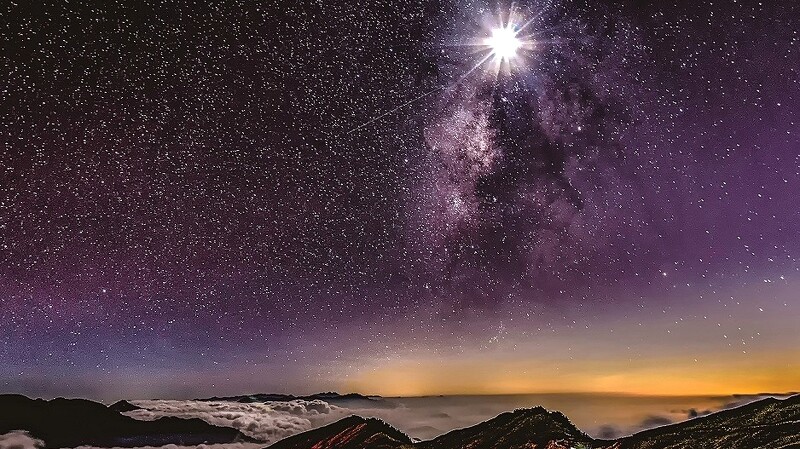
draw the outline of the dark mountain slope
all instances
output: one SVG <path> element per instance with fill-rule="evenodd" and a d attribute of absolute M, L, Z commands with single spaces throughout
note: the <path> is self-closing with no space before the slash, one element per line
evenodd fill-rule
<path fill-rule="evenodd" d="M 0 395 L 0 434 L 15 430 L 26 430 L 39 439 L 43 440 L 48 448 L 65 447 L 73 447 L 84 445 L 112 447 L 158 446 L 167 444 L 188 445 L 196 445 L 204 443 L 225 443 L 237 441 L 254 441 L 232 428 L 213 426 L 199 419 L 186 419 L 166 417 L 153 421 L 140 421 L 123 415 L 99 403 L 87 400 L 58 398 L 48 401 L 40 399 L 35 400 L 19 395 Z"/>
<path fill-rule="evenodd" d="M 132 404 L 125 400 L 121 400 L 107 407 L 110 408 L 108 409 L 121 413 L 128 412 L 136 410 L 141 410 L 142 408 Z"/>
<path fill-rule="evenodd" d="M 395 449 L 412 444 L 410 438 L 398 430 L 380 420 L 372 418 L 367 419 L 356 416 L 350 416 L 329 425 L 286 438 L 271 445 L 269 449 L 357 449 L 361 448 L 380 449 Z"/>
<path fill-rule="evenodd" d="M 742 406 L 675 424 L 644 431 L 618 440 L 618 448 L 623 449 L 648 449 L 653 448 L 676 449 L 712 448 L 739 449 L 800 448 L 800 394 L 783 400 L 768 398 Z"/>
<path fill-rule="evenodd" d="M 419 449 L 453 449 L 460 448 L 481 449 L 564 448 L 569 448 L 579 444 L 593 444 L 593 440 L 574 426 L 564 415 L 558 412 L 550 412 L 540 406 L 532 409 L 521 409 L 511 412 L 507 412 L 485 422 L 463 429 L 455 430 L 429 441 L 418 443 Z"/>

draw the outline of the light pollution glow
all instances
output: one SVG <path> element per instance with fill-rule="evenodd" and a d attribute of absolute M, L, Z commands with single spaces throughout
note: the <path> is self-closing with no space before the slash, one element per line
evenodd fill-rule
<path fill-rule="evenodd" d="M 537 360 L 509 361 L 482 359 L 445 361 L 433 359 L 402 360 L 367 370 L 345 385 L 352 391 L 367 391 L 386 396 L 471 395 L 588 392 L 593 393 L 619 393 L 654 396 L 756 394 L 762 392 L 792 392 L 800 382 L 800 363 L 794 354 L 775 354 L 761 354 L 752 359 L 732 362 L 723 358 L 713 359 L 701 365 L 683 362 L 678 358 L 652 358 L 635 362 L 615 360 L 597 361 L 577 361 L 561 362 L 557 367 Z M 795 360 L 786 360 L 793 355 Z"/>
<path fill-rule="evenodd" d="M 796 331 L 797 317 L 793 286 L 788 283 L 782 286 L 754 287 L 744 289 L 737 295 L 718 295 L 720 300 L 699 304 L 695 303 L 690 316 L 685 315 L 691 300 L 671 300 L 673 307 L 656 314 L 631 312 L 625 315 L 599 316 L 586 326 L 559 329 L 505 336 L 476 349 L 460 348 L 451 352 L 417 350 L 360 364 L 342 385 L 343 389 L 392 396 L 480 394 L 574 393 L 579 392 L 649 395 L 722 395 L 796 391 L 800 382 L 800 336 Z M 722 297 L 733 298 L 727 302 L 720 301 Z"/>

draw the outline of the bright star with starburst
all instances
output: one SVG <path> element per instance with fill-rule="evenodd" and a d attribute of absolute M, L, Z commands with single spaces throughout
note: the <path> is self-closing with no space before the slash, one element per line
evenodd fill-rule
<path fill-rule="evenodd" d="M 478 62 L 468 73 L 472 72 L 487 62 L 492 72 L 497 76 L 501 71 L 509 72 L 514 68 L 523 68 L 529 62 L 527 56 L 538 47 L 535 35 L 530 29 L 526 30 L 532 24 L 533 20 L 524 21 L 512 11 L 504 21 L 502 17 L 494 22 L 493 26 L 485 28 L 485 35 L 469 45 L 477 47 L 481 52 L 486 51 Z"/>
<path fill-rule="evenodd" d="M 493 29 L 491 37 L 486 38 L 484 42 L 491 50 L 493 56 L 498 63 L 509 62 L 517 56 L 517 52 L 524 43 L 517 37 L 517 32 L 512 24 L 506 25 L 508 26 Z"/>

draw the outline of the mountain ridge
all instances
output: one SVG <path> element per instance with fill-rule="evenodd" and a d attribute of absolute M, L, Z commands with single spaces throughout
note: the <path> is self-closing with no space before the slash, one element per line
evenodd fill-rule
<path fill-rule="evenodd" d="M 563 441 L 583 443 L 593 441 L 590 437 L 581 431 L 564 415 L 557 411 L 549 411 L 542 406 L 517 410 L 502 413 L 493 418 L 473 426 L 457 429 L 430 440 L 419 442 L 418 446 L 422 449 L 442 449 L 454 447 L 467 447 L 475 449 L 528 448 L 532 445 L 538 447 L 555 442 Z"/>
<path fill-rule="evenodd" d="M 264 448 L 267 449 L 512 449 L 693 449 L 700 447 L 735 449 L 777 449 L 800 448 L 800 394 L 785 399 L 767 398 L 737 407 L 640 432 L 612 440 L 594 439 L 580 430 L 562 412 L 545 410 L 542 406 L 505 412 L 489 420 L 467 427 L 450 431 L 431 440 L 412 442 L 409 437 L 393 427 L 379 420 L 383 427 L 370 428 L 363 424 L 374 419 L 352 416 L 328 425 L 292 436 Z M 393 438 L 382 438 L 388 427 Z"/>
<path fill-rule="evenodd" d="M 341 394 L 337 392 L 321 392 L 308 395 L 297 395 L 278 393 L 258 393 L 242 395 L 224 396 L 214 396 L 207 398 L 200 398 L 195 400 L 200 401 L 227 401 L 231 402 L 266 401 L 280 401 L 303 400 L 346 400 L 350 399 L 369 400 L 377 400 L 382 398 L 376 395 L 364 395 L 357 393 L 351 393 Z"/>
<path fill-rule="evenodd" d="M 137 420 L 121 414 L 118 410 L 90 400 L 57 398 L 50 400 L 32 399 L 22 395 L 0 394 L 0 434 L 22 430 L 45 442 L 47 448 L 77 447 L 86 445 L 108 447 L 158 446 L 167 444 L 192 445 L 211 443 L 251 442 L 255 441 L 233 428 L 212 425 L 198 418 L 188 419 L 173 417 L 162 417 L 152 421 Z M 132 404 L 113 404 L 119 408 Z"/>
<path fill-rule="evenodd" d="M 351 415 L 331 424 L 288 437 L 268 446 L 271 449 L 355 449 L 360 448 L 381 449 L 394 449 L 413 445 L 412 441 L 408 436 L 382 420 Z"/>
<path fill-rule="evenodd" d="M 367 395 L 356 393 L 349 393 L 341 394 L 331 391 L 299 396 L 280 393 L 259 393 L 230 396 L 213 396 L 209 398 L 195 399 L 196 401 L 211 402 L 238 402 L 248 404 L 258 402 L 287 402 L 300 400 L 305 401 L 324 401 L 330 404 L 337 405 L 343 407 L 376 408 L 381 408 L 388 409 L 397 407 L 394 403 L 384 400 L 381 396 Z"/>
<path fill-rule="evenodd" d="M 259 393 L 247 395 L 224 396 L 220 397 L 216 396 L 195 400 L 207 402 L 212 401 L 219 402 L 223 401 L 228 402 L 250 403 L 263 402 L 287 402 L 297 400 L 304 400 L 308 401 L 319 400 L 327 402 L 335 405 L 346 406 L 350 405 L 377 408 L 395 408 L 393 404 L 376 395 L 364 395 L 357 393 L 351 393 L 341 394 L 334 392 L 322 392 L 309 395 L 296 395 L 277 393 Z"/>

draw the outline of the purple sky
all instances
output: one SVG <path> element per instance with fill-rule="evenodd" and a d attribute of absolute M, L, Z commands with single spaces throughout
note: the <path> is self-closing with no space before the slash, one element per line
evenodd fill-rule
<path fill-rule="evenodd" d="M 506 5 L 478 2 L 228 3 L 219 6 L 4 5 L 10 49 L 3 64 L 2 151 L 0 151 L 0 389 L 40 396 L 186 397 L 255 391 L 307 392 L 347 388 L 385 394 L 628 390 L 660 393 L 647 379 L 654 368 L 668 365 L 670 380 L 686 385 L 686 393 L 798 388 L 800 211 L 800 7 L 789 2 L 519 2 L 511 20 Z M 489 35 L 501 20 L 533 21 L 525 31 L 535 43 L 496 75 L 488 63 L 461 79 L 485 54 L 466 44 Z M 530 371 L 544 364 L 556 376 L 568 369 L 576 377 L 554 382 Z M 476 373 L 462 385 L 448 387 L 448 373 L 457 368 Z M 729 372 L 729 383 L 713 382 L 704 372 Z M 421 99 L 363 127 L 374 117 L 424 95 Z M 663 392 L 680 393 L 668 381 Z M 388 371 L 407 373 L 398 381 Z"/>

